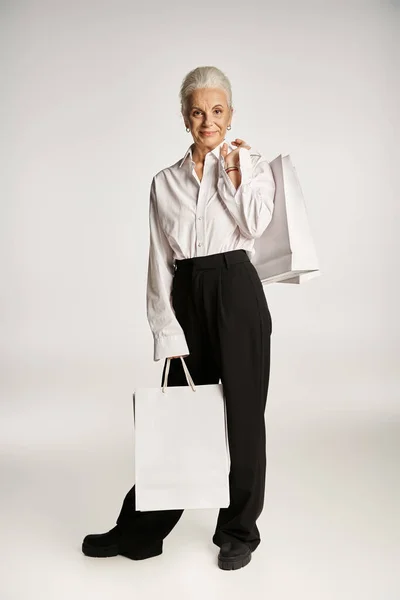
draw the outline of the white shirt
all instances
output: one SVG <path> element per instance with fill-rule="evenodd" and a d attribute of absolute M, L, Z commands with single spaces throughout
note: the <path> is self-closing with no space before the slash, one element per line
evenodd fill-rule
<path fill-rule="evenodd" d="M 195 172 L 191 144 L 182 159 L 158 172 L 152 179 L 150 190 L 149 217 L 150 237 L 147 283 L 147 316 L 154 340 L 154 361 L 177 355 L 188 355 L 189 351 L 184 332 L 175 315 L 171 299 L 171 290 L 175 267 L 174 260 L 202 256 L 239 249 L 247 250 L 250 260 L 253 255 L 254 239 L 260 236 L 271 221 L 274 204 L 275 185 L 271 168 L 266 158 L 254 149 L 239 148 L 239 162 L 241 169 L 241 182 L 237 190 L 224 169 L 224 158 L 219 156 L 221 144 L 228 143 L 228 153 L 236 147 L 224 140 L 215 148 L 206 154 L 201 182 Z"/>

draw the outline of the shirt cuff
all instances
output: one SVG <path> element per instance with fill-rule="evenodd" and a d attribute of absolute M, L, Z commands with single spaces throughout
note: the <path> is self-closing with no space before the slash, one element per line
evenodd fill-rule
<path fill-rule="evenodd" d="M 246 186 L 251 183 L 253 170 L 251 155 L 249 149 L 245 148 L 239 148 L 239 164 L 241 171 L 241 182 L 237 189 L 236 189 L 231 180 L 224 167 L 225 161 L 224 157 L 220 157 L 219 164 L 219 177 L 225 184 L 227 190 L 233 198 Z"/>
<path fill-rule="evenodd" d="M 184 333 L 170 336 L 160 335 L 154 337 L 154 361 L 156 362 L 171 356 L 186 355 L 190 354 Z"/>

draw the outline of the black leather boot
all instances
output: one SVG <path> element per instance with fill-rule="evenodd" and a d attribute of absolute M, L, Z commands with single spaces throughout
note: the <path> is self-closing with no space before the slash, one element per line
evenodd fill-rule
<path fill-rule="evenodd" d="M 152 542 L 150 545 L 143 545 L 137 549 L 130 548 L 119 527 L 117 525 L 106 533 L 100 534 L 87 534 L 83 540 L 82 547 L 82 551 L 86 556 L 95 557 L 110 557 L 118 555 L 122 555 L 134 560 L 141 560 L 162 554 L 163 548 L 163 541 Z"/>
<path fill-rule="evenodd" d="M 227 542 L 222 544 L 218 557 L 218 567 L 225 570 L 235 570 L 245 566 L 251 561 L 251 551 L 248 545 L 239 541 L 238 542 L 232 541 L 234 542 Z"/>

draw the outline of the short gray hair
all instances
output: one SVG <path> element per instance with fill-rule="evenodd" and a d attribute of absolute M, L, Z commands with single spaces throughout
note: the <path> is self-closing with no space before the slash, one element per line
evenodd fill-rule
<path fill-rule="evenodd" d="M 187 74 L 183 80 L 179 93 L 181 105 L 181 111 L 184 116 L 187 114 L 188 104 L 190 96 L 194 90 L 201 88 L 219 88 L 226 92 L 228 107 L 232 108 L 232 93 L 230 81 L 226 75 L 219 69 L 213 66 L 201 66 L 194 69 Z"/>

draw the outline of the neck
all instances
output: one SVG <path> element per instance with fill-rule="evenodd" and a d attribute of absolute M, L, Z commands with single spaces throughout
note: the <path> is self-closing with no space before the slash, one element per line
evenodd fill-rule
<path fill-rule="evenodd" d="M 195 142 L 192 146 L 192 157 L 193 161 L 197 164 L 204 164 L 205 156 L 214 148 L 199 147 Z"/>
<path fill-rule="evenodd" d="M 192 150 L 192 157 L 193 161 L 197 164 L 204 164 L 205 157 L 209 150 L 204 148 L 200 148 L 195 144 L 194 143 L 194 147 Z"/>

